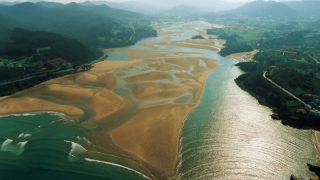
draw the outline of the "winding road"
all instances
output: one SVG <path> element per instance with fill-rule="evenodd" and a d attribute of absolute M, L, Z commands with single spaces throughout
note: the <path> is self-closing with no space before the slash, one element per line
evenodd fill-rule
<path fill-rule="evenodd" d="M 307 107 L 310 109 L 313 107 L 311 106 L 308 104 L 307 104 L 303 101 L 288 91 L 283 88 L 279 85 L 274 82 L 268 78 L 266 76 L 267 71 L 264 71 L 263 77 L 279 88 L 289 95 L 305 105 Z"/>

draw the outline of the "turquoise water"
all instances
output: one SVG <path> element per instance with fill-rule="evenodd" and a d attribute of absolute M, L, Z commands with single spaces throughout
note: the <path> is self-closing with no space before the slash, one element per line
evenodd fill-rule
<path fill-rule="evenodd" d="M 221 68 L 209 75 L 200 103 L 186 119 L 180 134 L 180 141 L 179 158 L 176 176 L 172 179 L 289 179 L 291 174 L 305 178 L 314 176 L 306 168 L 306 163 L 314 163 L 316 152 L 314 145 L 315 144 L 312 132 L 307 130 L 299 130 L 282 125 L 279 121 L 275 121 L 270 118 L 271 110 L 258 104 L 257 100 L 242 90 L 235 84 L 234 79 L 243 73 L 233 64 L 237 63 L 232 59 L 219 56 L 216 52 L 185 48 L 165 48 L 160 51 L 199 52 L 204 53 L 201 57 L 206 57 L 216 59 Z M 0 116 L 0 180 L 5 179 L 108 179 L 149 179 L 149 175 L 145 176 L 142 172 L 147 171 L 140 165 L 127 159 L 115 156 L 107 152 L 103 152 L 86 139 L 89 134 L 105 129 L 112 129 L 122 124 L 137 111 L 138 104 L 129 96 L 131 92 L 123 88 L 117 88 L 113 90 L 116 94 L 123 96 L 131 105 L 125 113 L 112 117 L 108 121 L 95 126 L 90 126 L 85 122 L 94 114 L 83 107 L 85 115 L 76 120 L 59 113 L 44 113 L 4 116 Z M 157 43 L 157 38 L 149 38 L 140 41 L 129 48 L 145 50 L 149 49 L 138 45 L 142 43 Z M 119 60 L 125 60 L 126 51 L 121 49 L 120 53 L 116 52 L 108 53 L 110 59 Z M 175 103 L 185 103 L 193 99 L 189 94 L 176 100 Z M 192 37 L 194 33 L 187 30 L 179 40 L 188 39 Z M 182 25 L 166 29 L 174 31 Z M 78 108 L 84 105 L 77 103 Z"/>

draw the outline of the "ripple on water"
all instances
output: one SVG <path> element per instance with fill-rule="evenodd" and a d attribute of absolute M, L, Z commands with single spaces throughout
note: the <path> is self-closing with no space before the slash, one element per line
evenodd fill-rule
<path fill-rule="evenodd" d="M 314 162 L 315 152 L 312 132 L 307 130 L 300 130 L 285 126 L 278 121 L 271 120 L 271 112 L 269 108 L 259 105 L 256 99 L 240 89 L 235 83 L 234 79 L 241 74 L 240 70 L 234 69 L 230 70 L 231 61 L 224 61 L 224 65 L 220 65 L 220 68 L 214 73 L 209 76 L 207 82 L 201 102 L 197 108 L 192 112 L 184 124 L 181 134 L 180 162 L 178 168 L 178 179 L 289 179 L 292 173 L 299 177 L 310 178 L 313 176 L 306 167 L 306 163 Z"/>

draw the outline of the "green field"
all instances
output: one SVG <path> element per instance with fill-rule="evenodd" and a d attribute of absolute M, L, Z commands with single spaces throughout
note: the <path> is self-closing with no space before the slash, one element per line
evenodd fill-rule
<path fill-rule="evenodd" d="M 303 105 L 301 102 L 297 101 L 293 102 L 291 101 L 287 101 L 286 104 L 287 107 L 294 107 L 298 106 Z"/>
<path fill-rule="evenodd" d="M 263 36 L 265 32 L 269 32 L 269 30 L 256 30 L 251 29 L 247 30 L 233 30 L 227 31 L 233 34 L 234 33 L 235 33 L 243 37 L 245 41 L 250 42 L 253 40 L 265 39 L 267 39 Z"/>
<path fill-rule="evenodd" d="M 37 53 L 38 53 L 42 50 L 50 50 L 51 48 L 49 45 L 48 47 L 38 48 L 37 49 Z"/>
<path fill-rule="evenodd" d="M 2 62 L 6 64 L 16 62 L 17 67 L 19 65 L 20 65 L 24 66 L 26 63 L 31 62 L 33 57 L 31 56 L 27 57 L 20 57 L 16 59 L 11 59 L 1 58 L 0 56 L 0 62 Z M 40 54 L 39 54 L 41 50 L 48 50 L 52 48 L 49 45 L 48 47 L 38 48 L 37 47 L 37 52 L 40 56 Z"/>

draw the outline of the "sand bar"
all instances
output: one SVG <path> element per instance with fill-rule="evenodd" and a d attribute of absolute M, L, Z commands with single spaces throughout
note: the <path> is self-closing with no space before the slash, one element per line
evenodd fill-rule
<path fill-rule="evenodd" d="M 190 112 L 194 105 L 178 105 L 168 104 L 166 105 L 156 106 L 140 110 L 124 125 L 114 130 L 110 133 L 111 137 L 115 144 L 125 150 L 135 154 L 144 161 L 161 171 L 164 171 L 168 175 L 173 174 L 175 169 L 175 164 L 177 160 L 179 134 L 184 117 Z"/>
<path fill-rule="evenodd" d="M 33 96 L 38 97 L 49 96 L 64 102 L 85 102 L 91 110 L 92 110 L 96 113 L 93 120 L 95 121 L 104 119 L 112 115 L 120 112 L 126 108 L 127 104 L 125 100 L 121 97 L 115 94 L 111 91 L 106 90 L 102 89 L 91 89 L 81 88 L 74 85 L 68 85 L 53 84 L 49 85 L 38 86 L 37 88 L 33 88 L 30 92 Z"/>
<path fill-rule="evenodd" d="M 179 52 L 161 51 L 153 51 L 141 50 L 127 49 L 128 54 L 129 53 L 126 57 L 126 58 L 131 59 L 137 59 L 150 58 L 167 57 L 175 57 L 186 56 L 190 56 L 200 54 L 198 53 L 193 53 L 183 52 Z"/>
<path fill-rule="evenodd" d="M 49 111 L 54 111 L 61 112 L 68 115 L 73 117 L 77 117 L 82 115 L 84 114 L 82 110 L 78 108 L 71 106 L 65 105 L 61 105 L 57 104 L 47 101 L 35 98 L 27 97 L 24 97 L 20 98 L 7 98 L 3 100 L 0 101 L 0 113 L 1 115 L 6 114 L 17 114 L 30 112 Z"/>
<path fill-rule="evenodd" d="M 148 72 L 150 73 L 140 74 L 138 75 L 125 78 L 126 81 L 130 83 L 134 83 L 140 81 L 154 81 L 163 80 L 167 80 L 171 82 L 174 81 L 173 77 L 168 74 L 164 72 Z"/>
<path fill-rule="evenodd" d="M 175 98 L 180 97 L 180 96 L 188 91 L 188 88 L 184 86 L 169 84 L 171 83 L 162 83 L 148 82 L 150 83 L 145 83 L 135 84 L 132 89 L 133 91 L 133 96 L 138 99 L 140 100 L 145 99 L 151 97 L 158 97 L 162 99 Z"/>

